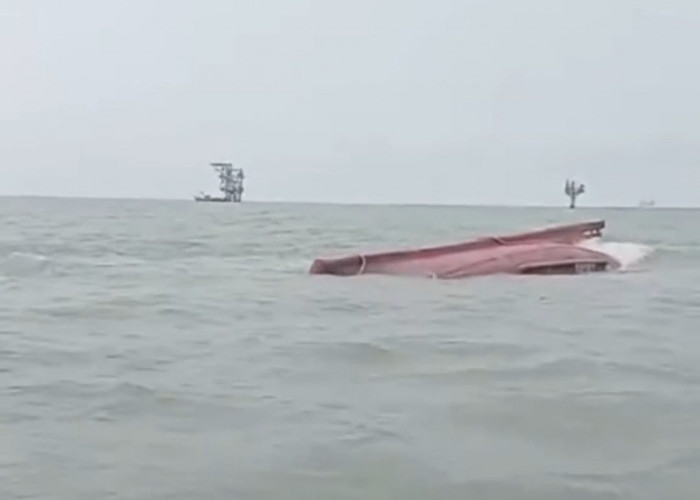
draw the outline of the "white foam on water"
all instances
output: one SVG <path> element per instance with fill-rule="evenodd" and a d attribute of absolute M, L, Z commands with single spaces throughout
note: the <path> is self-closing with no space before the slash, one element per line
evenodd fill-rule
<path fill-rule="evenodd" d="M 599 238 L 595 238 L 580 243 L 580 246 L 586 248 L 606 254 L 620 262 L 622 271 L 626 270 L 642 261 L 654 252 L 654 248 L 650 246 L 638 243 L 630 242 L 607 242 L 603 241 Z"/>
<path fill-rule="evenodd" d="M 8 260 L 20 261 L 20 260 L 24 261 L 43 262 L 49 259 L 45 256 L 40 254 L 25 252 L 16 252 L 18 251 L 10 253 L 7 257 Z"/>
<path fill-rule="evenodd" d="M 50 259 L 44 255 L 26 252 L 14 252 L 4 256 L 0 255 L 0 272 L 4 276 L 19 276 L 44 271 L 50 264 Z"/>

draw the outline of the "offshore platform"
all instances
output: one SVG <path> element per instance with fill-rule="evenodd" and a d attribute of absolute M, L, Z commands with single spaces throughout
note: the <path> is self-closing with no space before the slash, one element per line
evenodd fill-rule
<path fill-rule="evenodd" d="M 220 182 L 219 189 L 224 196 L 217 197 L 202 193 L 195 197 L 195 201 L 202 202 L 218 202 L 241 203 L 244 190 L 243 184 L 244 176 L 243 168 L 234 167 L 232 163 L 220 163 L 216 162 L 210 164 L 219 175 Z"/>
<path fill-rule="evenodd" d="M 578 184 L 572 180 L 566 180 L 564 192 L 569 197 L 570 201 L 569 208 L 574 209 L 576 205 L 576 201 L 578 197 L 585 192 L 585 184 Z"/>

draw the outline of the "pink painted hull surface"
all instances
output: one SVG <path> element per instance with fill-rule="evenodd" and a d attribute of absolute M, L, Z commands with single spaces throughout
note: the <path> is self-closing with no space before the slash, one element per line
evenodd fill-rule
<path fill-rule="evenodd" d="M 599 236 L 605 225 L 604 220 L 559 226 L 513 235 L 482 238 L 458 244 L 369 254 L 358 254 L 337 258 L 324 259 L 320 258 L 314 260 L 309 271 L 312 274 L 328 274 L 340 276 L 351 276 L 363 274 L 381 274 L 431 277 L 441 279 L 454 279 L 503 273 L 516 274 L 574 274 L 614 270 L 620 268 L 620 263 L 607 254 L 578 246 L 581 241 Z"/>

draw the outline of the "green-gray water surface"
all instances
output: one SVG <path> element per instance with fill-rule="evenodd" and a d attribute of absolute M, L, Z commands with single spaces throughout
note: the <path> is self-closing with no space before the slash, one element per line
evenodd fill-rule
<path fill-rule="evenodd" d="M 120 499 L 467 499 L 698 499 L 700 487 L 700 211 L 684 210 L 339 206 L 245 203 L 238 205 L 177 202 L 5 198 L 0 206 L 0 499 Z M 490 277 L 459 281 L 370 276 L 339 278 L 306 274 L 313 257 L 371 249 L 442 243 L 571 221 L 605 218 L 605 241 L 625 244 L 625 253 L 648 245 L 654 252 L 621 273 L 566 277 Z"/>

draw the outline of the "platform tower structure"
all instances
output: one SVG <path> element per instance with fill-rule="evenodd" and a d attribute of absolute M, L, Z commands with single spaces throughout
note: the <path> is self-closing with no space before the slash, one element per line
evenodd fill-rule
<path fill-rule="evenodd" d="M 576 202 L 579 196 L 585 193 L 585 184 L 578 184 L 573 180 L 566 180 L 564 192 L 568 196 L 570 201 L 569 206 L 570 209 L 574 209 L 576 206 Z"/>
<path fill-rule="evenodd" d="M 194 198 L 196 201 L 207 202 L 218 202 L 241 203 L 244 190 L 244 180 L 245 176 L 242 168 L 234 167 L 232 163 L 224 162 L 214 162 L 209 165 L 218 173 L 219 179 L 219 189 L 223 196 L 213 196 L 202 193 Z"/>
<path fill-rule="evenodd" d="M 243 183 L 244 179 L 244 172 L 242 168 L 238 167 L 234 167 L 232 163 L 227 163 L 215 162 L 210 165 L 218 172 L 220 181 L 219 189 L 223 193 L 225 201 L 239 203 L 241 202 L 244 189 Z"/>

